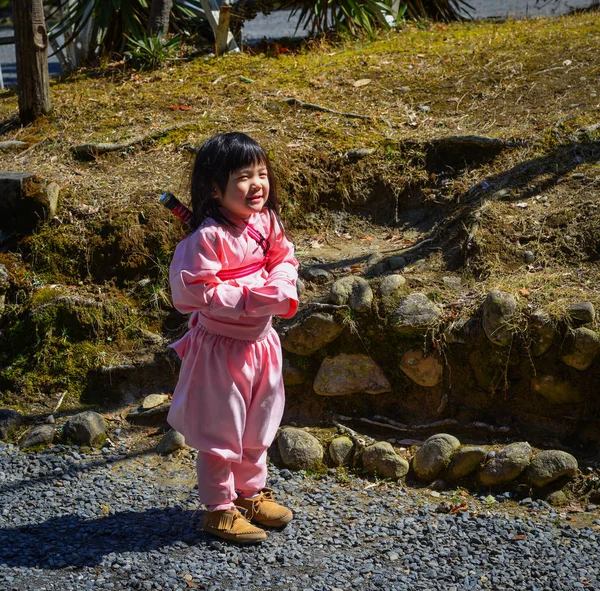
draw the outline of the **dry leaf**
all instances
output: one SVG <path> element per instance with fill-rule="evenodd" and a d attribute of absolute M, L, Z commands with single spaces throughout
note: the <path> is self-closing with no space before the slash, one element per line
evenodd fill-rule
<path fill-rule="evenodd" d="M 310 243 L 310 247 L 314 249 L 318 249 L 322 248 L 322 242 L 321 244 L 318 240 L 314 240 Z"/>
<path fill-rule="evenodd" d="M 191 111 L 192 109 L 192 107 L 184 105 L 172 105 L 174 106 L 169 106 L 168 108 L 173 111 L 179 110 L 180 111 Z"/>
<path fill-rule="evenodd" d="M 518 541 L 527 539 L 527 535 L 521 534 L 517 535 L 515 535 L 510 538 L 511 541 Z"/>
<path fill-rule="evenodd" d="M 522 288 L 519 290 L 522 296 L 526 297 L 530 295 L 530 291 L 529 290 L 525 288 Z"/>
<path fill-rule="evenodd" d="M 360 79 L 356 81 L 353 83 L 353 87 L 358 88 L 370 84 L 372 80 L 367 78 L 363 79 Z"/>
<path fill-rule="evenodd" d="M 467 511 L 469 507 L 468 506 L 468 505 L 464 503 L 453 507 L 450 512 L 450 514 L 455 514 L 461 511 Z"/>

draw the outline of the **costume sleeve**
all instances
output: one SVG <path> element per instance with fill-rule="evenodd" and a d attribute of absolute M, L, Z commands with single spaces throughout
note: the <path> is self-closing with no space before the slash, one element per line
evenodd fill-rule
<path fill-rule="evenodd" d="M 266 285 L 259 287 L 254 287 L 231 285 L 220 280 L 216 275 L 223 266 L 219 254 L 221 237 L 212 228 L 203 228 L 178 244 L 170 268 L 170 281 L 174 308 L 183 313 L 206 310 L 213 316 L 234 320 L 243 317 L 252 317 L 289 314 L 291 304 L 287 294 L 276 285 Z"/>
<path fill-rule="evenodd" d="M 298 273 L 298 263 L 294 255 L 294 249 L 293 245 L 287 238 L 283 229 L 278 221 L 271 218 L 272 228 L 270 234 L 273 243 L 269 252 L 269 260 L 266 268 L 269 275 L 265 285 L 277 287 L 290 303 L 289 310 L 285 313 L 276 315 L 286 318 L 290 318 L 296 313 L 298 306 L 298 298 L 296 284 Z"/>

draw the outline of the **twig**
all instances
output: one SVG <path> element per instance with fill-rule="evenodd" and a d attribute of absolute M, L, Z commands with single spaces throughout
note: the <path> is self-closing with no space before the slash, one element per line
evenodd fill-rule
<path fill-rule="evenodd" d="M 341 433 L 347 435 L 358 447 L 363 448 L 370 444 L 374 443 L 374 440 L 366 436 L 362 436 L 350 428 L 342 424 L 338 421 L 336 419 L 332 419 L 332 423 L 336 426 Z M 338 416 L 338 418 L 348 420 L 348 417 L 342 417 Z"/>
<path fill-rule="evenodd" d="M 430 430 L 434 428 L 454 426 L 466 429 L 472 429 L 483 430 L 498 434 L 507 434 L 511 432 L 510 427 L 506 426 L 498 427 L 481 422 L 466 423 L 462 423 L 455 419 L 446 419 L 429 423 L 409 426 L 400 424 L 383 417 L 378 417 L 380 421 L 374 421 L 370 419 L 360 418 L 361 422 L 377 426 L 384 427 L 405 433 L 416 431 Z"/>
<path fill-rule="evenodd" d="M 310 302 L 306 304 L 305 303 L 305 307 L 312 307 L 320 309 L 330 309 L 335 310 L 347 309 L 351 308 L 347 305 L 338 305 L 326 303 L 314 302 Z"/>
<path fill-rule="evenodd" d="M 175 130 L 195 124 L 191 121 L 171 126 L 142 135 L 136 136 L 124 142 L 114 143 L 101 143 L 91 144 L 89 143 L 71 147 L 71 150 L 75 156 L 81 158 L 87 158 L 110 152 L 128 149 L 133 146 L 140 143 L 163 136 Z"/>
<path fill-rule="evenodd" d="M 28 147 L 17 155 L 14 159 L 19 159 L 21 158 L 26 154 L 34 150 L 38 147 L 48 142 L 50 138 L 45 138 Z"/>
<path fill-rule="evenodd" d="M 25 141 L 13 140 L 4 141 L 0 142 L 0 150 L 21 149 L 28 148 L 29 144 Z"/>
<path fill-rule="evenodd" d="M 58 411 L 62 404 L 64 399 L 67 394 L 67 391 L 63 391 L 60 396 L 56 406 L 53 411 L 52 414 L 56 413 Z"/>
<path fill-rule="evenodd" d="M 306 109 L 330 113 L 347 117 L 371 120 L 375 117 L 349 112 L 342 112 L 312 103 L 305 102 L 292 97 L 290 98 L 281 99 L 279 102 L 285 103 L 289 105 L 295 105 Z"/>

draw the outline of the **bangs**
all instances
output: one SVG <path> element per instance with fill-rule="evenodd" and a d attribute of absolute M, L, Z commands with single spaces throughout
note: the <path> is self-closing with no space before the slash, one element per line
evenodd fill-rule
<path fill-rule="evenodd" d="M 224 164 L 224 168 L 228 175 L 241 168 L 254 165 L 266 164 L 268 159 L 266 153 L 260 145 L 252 140 L 251 142 L 234 142 L 231 146 L 226 155 Z"/>

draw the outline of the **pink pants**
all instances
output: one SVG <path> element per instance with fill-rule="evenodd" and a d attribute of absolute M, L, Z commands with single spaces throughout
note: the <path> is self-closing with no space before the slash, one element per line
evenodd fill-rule
<path fill-rule="evenodd" d="M 180 375 L 168 419 L 170 425 L 184 434 L 187 443 L 199 450 L 197 464 L 199 495 L 201 503 L 214 506 L 230 503 L 236 498 L 236 490 L 246 493 L 256 492 L 265 486 L 267 474 L 266 460 L 267 450 L 274 438 L 282 417 L 284 406 L 281 347 L 277 333 L 272 328 L 265 337 L 257 341 L 249 341 L 217 335 L 199 327 L 191 330 L 185 348 Z"/>

